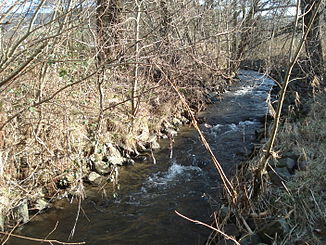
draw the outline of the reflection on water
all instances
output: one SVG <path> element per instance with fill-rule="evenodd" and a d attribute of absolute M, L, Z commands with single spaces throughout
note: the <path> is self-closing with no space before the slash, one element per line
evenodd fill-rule
<path fill-rule="evenodd" d="M 135 166 L 122 168 L 120 175 L 120 188 L 117 192 L 117 198 L 105 197 L 94 188 L 89 188 L 87 192 L 88 198 L 82 202 L 82 207 L 72 241 L 84 241 L 88 244 L 97 245 L 144 245 L 176 245 L 185 244 L 190 245 L 203 244 L 210 233 L 206 228 L 191 223 L 177 216 L 175 210 L 191 218 L 210 223 L 210 214 L 219 204 L 219 192 L 221 187 L 218 176 L 197 136 L 196 131 L 186 126 L 175 140 L 172 159 L 167 146 L 155 154 L 157 164 L 153 165 L 150 161 L 136 164 Z M 267 111 L 266 100 L 273 81 L 251 71 L 242 71 L 239 76 L 241 80 L 240 84 L 230 89 L 224 96 L 222 101 L 210 106 L 201 116 L 206 117 L 206 124 L 201 126 L 214 152 L 228 174 L 232 172 L 240 161 L 245 159 L 252 149 L 255 138 L 255 129 L 263 126 L 261 122 Z M 29 236 L 43 238 L 58 224 L 57 228 L 48 238 L 67 241 L 76 219 L 78 207 L 77 202 L 70 204 L 62 202 L 63 208 L 54 208 L 47 213 L 39 216 L 21 229 L 19 233 Z M 35 244 L 35 242 L 13 239 L 6 244 L 13 245 Z"/>

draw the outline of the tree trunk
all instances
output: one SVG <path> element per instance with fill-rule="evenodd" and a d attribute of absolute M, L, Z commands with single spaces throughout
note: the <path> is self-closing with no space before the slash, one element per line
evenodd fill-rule
<path fill-rule="evenodd" d="M 96 10 L 97 17 L 96 21 L 97 29 L 97 43 L 98 51 L 97 55 L 99 63 L 102 63 L 108 60 L 111 54 L 113 53 L 112 50 L 114 46 L 118 41 L 118 31 L 115 24 L 119 23 L 119 15 L 121 11 L 121 0 L 97 0 L 97 12 Z"/>

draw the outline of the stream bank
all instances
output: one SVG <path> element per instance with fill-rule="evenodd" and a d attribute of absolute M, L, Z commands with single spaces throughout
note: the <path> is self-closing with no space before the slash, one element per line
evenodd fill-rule
<path fill-rule="evenodd" d="M 325 166 L 326 138 L 325 134 L 326 120 L 325 108 L 326 102 L 326 90 L 316 94 L 303 106 L 310 108 L 307 112 L 299 114 L 288 114 L 282 122 L 276 140 L 273 157 L 271 157 L 267 171 L 263 176 L 266 181 L 262 193 L 256 197 L 252 196 L 253 176 L 258 164 L 261 160 L 264 152 L 260 152 L 244 164 L 242 169 L 238 171 L 233 179 L 237 189 L 239 197 L 236 207 L 232 207 L 227 204 L 217 212 L 221 226 L 227 232 L 230 225 L 237 231 L 230 233 L 241 245 L 272 244 L 292 245 L 297 244 L 310 244 L 323 245 L 326 241 L 325 204 L 326 196 L 325 175 L 326 171 Z M 208 244 L 237 244 L 221 236 L 212 236 Z M 239 217 L 243 219 L 239 222 Z"/>

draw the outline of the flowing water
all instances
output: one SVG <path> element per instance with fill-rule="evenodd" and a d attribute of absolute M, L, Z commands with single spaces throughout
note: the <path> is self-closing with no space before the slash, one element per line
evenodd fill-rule
<path fill-rule="evenodd" d="M 74 231 L 74 237 L 68 241 L 84 241 L 88 244 L 97 245 L 135 245 L 139 244 L 152 245 L 189 245 L 204 244 L 210 232 L 207 228 L 188 222 L 175 214 L 175 210 L 193 219 L 210 222 L 212 211 L 221 204 L 219 193 L 222 187 L 217 173 L 199 140 L 196 132 L 191 127 L 184 127 L 180 132 L 173 145 L 173 149 L 169 149 L 169 142 L 162 142 L 162 150 L 155 152 L 156 164 L 149 160 L 129 167 L 122 168 L 120 172 L 120 187 L 115 198 L 109 193 L 107 198 L 103 197 L 103 192 L 90 188 L 87 192 L 87 199 L 82 202 L 79 214 L 77 202 L 70 204 L 62 202 L 60 207 L 53 208 L 46 213 L 38 216 L 20 230 L 20 234 L 36 237 L 44 238 L 56 227 L 54 231 L 46 238 L 67 241 L 72 231 Z M 213 150 L 226 172 L 229 176 L 239 163 L 247 157 L 254 147 L 255 139 L 255 130 L 264 126 L 262 122 L 267 112 L 267 106 L 266 101 L 275 82 L 256 72 L 243 70 L 239 72 L 240 83 L 232 87 L 222 96 L 222 100 L 210 106 L 200 116 L 205 118 L 206 123 L 202 124 L 201 128 L 205 134 Z M 6 244 L 13 245 L 36 244 L 36 242 L 17 239 L 12 239 Z M 78 219 L 77 226 L 73 229 L 77 215 Z"/>

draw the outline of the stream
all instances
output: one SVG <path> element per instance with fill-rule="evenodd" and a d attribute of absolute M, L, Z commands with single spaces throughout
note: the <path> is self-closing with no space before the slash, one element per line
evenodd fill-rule
<path fill-rule="evenodd" d="M 154 165 L 151 159 L 134 165 L 121 168 L 120 175 L 120 187 L 114 199 L 108 188 L 106 198 L 104 192 L 94 188 L 87 188 L 87 199 L 82 201 L 77 224 L 74 230 L 74 226 L 78 212 L 78 200 L 70 204 L 63 201 L 45 213 L 38 216 L 18 230 L 18 234 L 34 237 L 52 239 L 63 241 L 84 241 L 88 244 L 95 245 L 194 245 L 204 245 L 210 233 L 209 229 L 185 220 L 175 214 L 175 210 L 191 218 L 210 223 L 211 215 L 221 203 L 219 194 L 222 187 L 219 177 L 208 155 L 199 140 L 196 131 L 187 125 L 178 132 L 171 152 L 168 141 L 160 141 L 162 149 L 154 153 L 157 163 Z M 274 81 L 254 71 L 242 70 L 239 73 L 240 82 L 233 86 L 223 95 L 221 100 L 209 106 L 206 111 L 199 115 L 205 119 L 205 123 L 201 124 L 201 128 L 226 173 L 230 176 L 241 162 L 246 159 L 253 149 L 255 142 L 255 130 L 264 127 L 264 121 L 267 111 L 266 101 L 269 97 L 269 92 L 274 85 Z M 16 238 L 12 238 L 7 244 L 12 245 L 23 245 L 38 244 L 34 241 L 29 241 Z M 72 239 L 68 240 L 72 230 L 74 234 Z M 47 237 L 52 230 L 54 231 Z"/>

